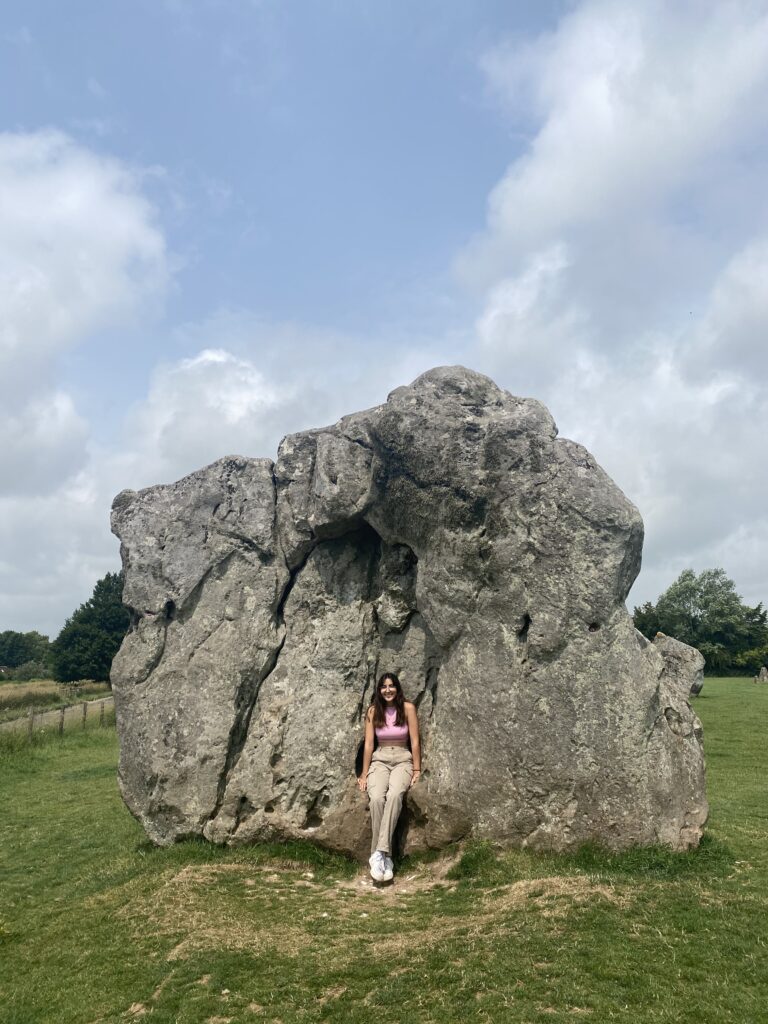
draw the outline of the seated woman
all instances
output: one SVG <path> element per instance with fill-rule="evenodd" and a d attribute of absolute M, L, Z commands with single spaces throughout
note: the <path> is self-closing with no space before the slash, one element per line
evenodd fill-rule
<path fill-rule="evenodd" d="M 358 779 L 359 790 L 368 792 L 371 813 L 372 829 L 371 857 L 369 861 L 371 876 L 377 881 L 389 881 L 393 878 L 392 841 L 405 793 L 420 778 L 420 747 L 417 712 L 414 704 L 405 700 L 401 684 L 394 673 L 385 673 L 380 677 L 365 719 L 365 733 L 362 771 Z M 374 737 L 378 744 L 374 749 Z"/>

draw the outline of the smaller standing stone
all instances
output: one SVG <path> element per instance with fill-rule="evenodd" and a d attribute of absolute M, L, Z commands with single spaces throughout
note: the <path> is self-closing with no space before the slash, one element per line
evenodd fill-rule
<path fill-rule="evenodd" d="M 681 693 L 689 693 L 693 696 L 699 695 L 704 685 L 704 672 L 705 660 L 702 654 L 695 648 L 658 631 L 653 641 L 653 645 L 661 654 L 665 662 L 665 673 L 667 677 L 671 677 L 679 685 Z"/>

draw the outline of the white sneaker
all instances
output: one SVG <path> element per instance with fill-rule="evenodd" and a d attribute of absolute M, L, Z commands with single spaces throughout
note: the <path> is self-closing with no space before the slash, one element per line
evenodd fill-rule
<path fill-rule="evenodd" d="M 384 868 L 383 881 L 391 881 L 393 878 L 393 860 L 389 855 L 383 854 L 383 864 Z"/>
<path fill-rule="evenodd" d="M 370 873 L 372 878 L 376 881 L 385 881 L 385 867 L 384 856 L 381 851 L 375 851 L 369 859 Z"/>

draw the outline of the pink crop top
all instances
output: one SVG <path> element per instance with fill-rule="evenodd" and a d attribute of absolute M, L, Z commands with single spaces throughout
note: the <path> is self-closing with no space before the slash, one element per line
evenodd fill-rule
<path fill-rule="evenodd" d="M 397 713 L 396 708 L 385 708 L 385 723 L 384 727 L 377 727 L 375 730 L 376 739 L 380 745 L 385 745 L 394 741 L 403 741 L 408 739 L 409 735 L 409 729 L 407 723 L 401 726 L 395 725 Z"/>

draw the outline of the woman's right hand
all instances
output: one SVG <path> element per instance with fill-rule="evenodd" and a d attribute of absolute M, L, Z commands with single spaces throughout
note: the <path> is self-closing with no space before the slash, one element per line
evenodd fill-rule
<path fill-rule="evenodd" d="M 361 775 L 357 780 L 358 786 L 361 792 L 365 792 L 367 789 L 367 779 L 366 775 Z"/>

